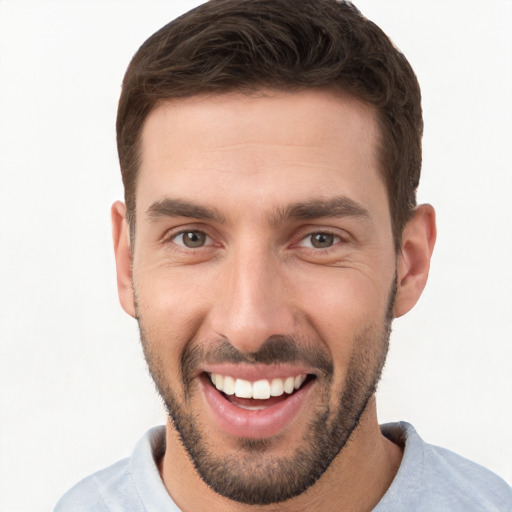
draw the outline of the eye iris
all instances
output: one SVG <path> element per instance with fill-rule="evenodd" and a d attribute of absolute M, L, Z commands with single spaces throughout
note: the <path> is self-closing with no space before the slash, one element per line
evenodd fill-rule
<path fill-rule="evenodd" d="M 311 236 L 311 242 L 314 248 L 327 248 L 333 245 L 334 239 L 334 235 L 327 233 L 317 233 Z"/>
<path fill-rule="evenodd" d="M 183 233 L 183 242 L 186 247 L 193 248 L 197 248 L 203 246 L 205 242 L 206 236 L 204 233 L 193 231 Z"/>

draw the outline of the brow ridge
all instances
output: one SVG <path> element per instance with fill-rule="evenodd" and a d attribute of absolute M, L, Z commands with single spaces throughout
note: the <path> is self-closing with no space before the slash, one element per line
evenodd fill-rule
<path fill-rule="evenodd" d="M 161 200 L 156 201 L 147 209 L 146 213 L 151 219 L 156 220 L 162 217 L 182 217 L 193 218 L 201 220 L 212 220 L 221 222 L 224 221 L 224 217 L 216 208 L 208 207 L 196 204 L 191 201 L 173 198 L 166 198 Z"/>
<path fill-rule="evenodd" d="M 312 220 L 325 217 L 337 218 L 350 217 L 370 218 L 369 212 L 365 207 L 353 200 L 345 196 L 336 196 L 336 197 L 325 199 L 314 199 L 310 201 L 294 203 L 274 212 L 271 221 L 275 224 L 292 220 Z"/>
<path fill-rule="evenodd" d="M 297 202 L 275 210 L 270 217 L 270 222 L 275 225 L 292 220 L 312 220 L 325 217 L 335 218 L 354 217 L 369 218 L 369 213 L 367 209 L 355 201 L 345 196 L 338 196 L 328 199 L 315 199 L 304 202 Z M 215 208 L 196 204 L 192 201 L 175 198 L 165 198 L 155 201 L 147 210 L 147 215 L 154 220 L 164 217 L 182 217 L 221 222 L 225 222 L 225 216 Z"/>

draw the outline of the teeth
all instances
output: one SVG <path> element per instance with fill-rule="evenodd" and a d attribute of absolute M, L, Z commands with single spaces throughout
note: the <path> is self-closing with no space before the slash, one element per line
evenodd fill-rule
<path fill-rule="evenodd" d="M 294 378 L 294 389 L 297 390 L 300 388 L 300 387 L 304 382 L 306 378 L 306 376 L 304 375 L 300 375 Z"/>
<path fill-rule="evenodd" d="M 284 392 L 284 387 L 283 380 L 277 378 L 272 380 L 270 387 L 270 393 L 272 397 L 281 396 Z"/>
<path fill-rule="evenodd" d="M 227 395 L 231 395 L 235 394 L 235 388 L 236 390 L 235 381 L 232 377 L 228 376 L 225 376 L 223 380 L 223 384 L 222 389 L 218 389 L 223 392 Z M 218 379 L 217 382 L 219 382 Z"/>
<path fill-rule="evenodd" d="M 222 390 L 224 386 L 224 378 L 222 375 L 218 374 L 214 377 L 216 377 L 216 379 L 214 382 L 215 385 L 218 390 Z"/>
<path fill-rule="evenodd" d="M 236 379 L 235 388 L 235 396 L 242 398 L 252 398 L 252 391 L 253 393 L 252 385 L 250 382 L 242 379 Z"/>
<path fill-rule="evenodd" d="M 257 410 L 264 410 L 268 407 L 263 406 L 265 405 L 257 406 L 252 406 L 240 405 L 239 403 L 238 407 L 242 408 L 242 409 L 254 411 Z"/>
<path fill-rule="evenodd" d="M 288 377 L 284 382 L 284 391 L 289 394 L 291 394 L 294 390 L 294 384 L 295 380 L 294 377 Z"/>
<path fill-rule="evenodd" d="M 270 398 L 270 384 L 268 380 L 260 380 L 253 383 L 252 388 L 252 398 L 259 399 L 266 399 Z"/>
<path fill-rule="evenodd" d="M 271 381 L 264 379 L 252 382 L 242 379 L 235 379 L 229 376 L 225 376 L 218 374 L 210 374 L 210 379 L 216 388 L 227 395 L 234 395 L 241 398 L 249 398 L 265 400 L 271 397 L 276 397 L 281 396 L 285 393 L 290 394 L 299 389 L 306 379 L 306 375 L 292 376 L 285 378 L 276 378 Z M 255 408 L 251 407 L 249 409 L 253 410 Z"/>

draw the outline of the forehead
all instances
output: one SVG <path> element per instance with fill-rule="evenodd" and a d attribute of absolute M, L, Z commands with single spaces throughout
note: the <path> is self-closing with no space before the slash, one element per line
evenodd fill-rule
<path fill-rule="evenodd" d="M 145 211 L 155 198 L 176 194 L 204 202 L 216 203 L 229 195 L 232 200 L 237 197 L 252 201 L 262 209 L 278 202 L 306 200 L 307 196 L 328 197 L 334 193 L 346 195 L 367 204 L 383 193 L 383 180 L 378 167 L 378 128 L 374 109 L 346 94 L 330 91 L 309 90 L 294 93 L 263 91 L 249 95 L 234 93 L 189 98 L 164 102 L 151 112 L 144 125 L 141 142 L 141 163 L 137 184 L 137 210 Z"/>

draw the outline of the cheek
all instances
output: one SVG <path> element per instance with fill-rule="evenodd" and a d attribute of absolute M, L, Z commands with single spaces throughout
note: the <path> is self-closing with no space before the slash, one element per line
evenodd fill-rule
<path fill-rule="evenodd" d="M 171 357 L 178 359 L 185 346 L 193 339 L 197 338 L 210 304 L 212 298 L 207 285 L 200 275 L 191 277 L 190 273 L 183 272 L 175 268 L 163 269 L 144 269 L 134 273 L 134 285 L 136 294 L 137 310 L 138 317 L 143 326 L 149 341 L 153 348 L 162 351 L 162 357 L 166 358 Z"/>
<path fill-rule="evenodd" d="M 330 269 L 330 272 L 320 272 L 303 277 L 297 284 L 293 293 L 302 298 L 300 308 L 309 313 L 313 319 L 317 319 L 319 329 L 324 329 L 328 332 L 338 332 L 353 331 L 356 327 L 375 323 L 386 309 L 388 290 L 391 283 L 391 279 L 386 284 L 356 269 Z"/>
<path fill-rule="evenodd" d="M 332 269 L 329 273 L 320 272 L 310 279 L 302 279 L 301 284 L 296 286 L 293 293 L 301 300 L 295 304 L 304 316 L 306 325 L 314 330 L 313 336 L 322 341 L 325 349 L 329 352 L 335 363 L 336 371 L 344 373 L 354 352 L 358 350 L 359 340 L 368 336 L 368 332 L 373 332 L 380 329 L 385 323 L 390 282 L 385 285 L 380 281 L 355 269 Z"/>

